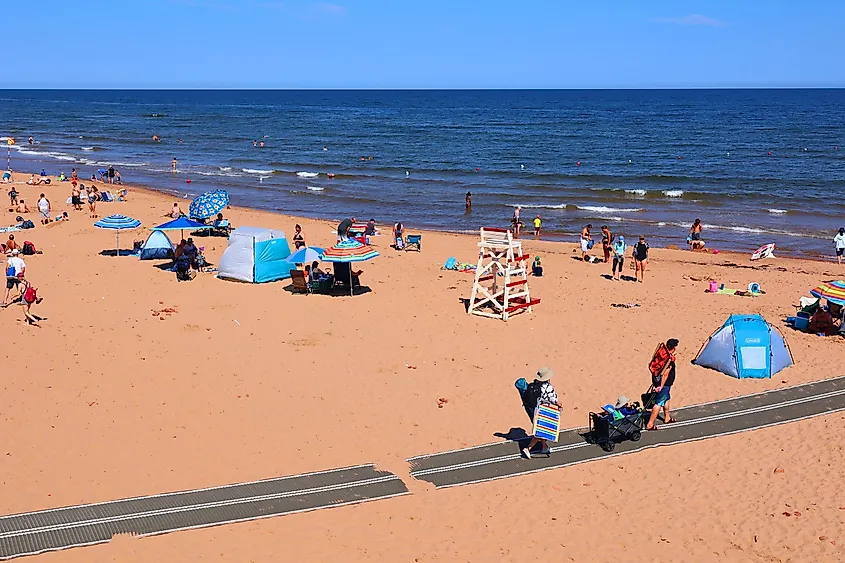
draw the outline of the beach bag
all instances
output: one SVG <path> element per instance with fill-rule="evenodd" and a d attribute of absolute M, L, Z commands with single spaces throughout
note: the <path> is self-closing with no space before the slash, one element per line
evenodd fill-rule
<path fill-rule="evenodd" d="M 522 395 L 527 390 L 528 384 L 526 379 L 524 378 L 518 378 L 514 383 L 515 388 L 519 391 L 520 395 Z"/>
<path fill-rule="evenodd" d="M 592 249 L 594 245 L 594 241 L 593 240 L 589 240 L 587 243 L 587 249 L 590 250 Z"/>
<path fill-rule="evenodd" d="M 16 276 L 16 270 L 14 266 L 9 266 L 6 271 L 6 277 L 9 278 L 15 278 Z"/>
<path fill-rule="evenodd" d="M 24 255 L 36 255 L 36 249 L 31 241 L 25 241 L 20 252 Z"/>
<path fill-rule="evenodd" d="M 30 304 L 34 303 L 37 299 L 37 289 L 30 285 L 25 290 L 23 298 L 26 302 Z"/>

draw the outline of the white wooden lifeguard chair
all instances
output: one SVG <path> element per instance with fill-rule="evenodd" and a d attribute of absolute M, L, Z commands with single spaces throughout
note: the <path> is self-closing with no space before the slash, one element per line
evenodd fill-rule
<path fill-rule="evenodd" d="M 479 258 L 473 287 L 468 309 L 468 313 L 494 318 L 499 318 L 505 321 L 513 314 L 520 312 L 532 312 L 532 306 L 540 303 L 539 299 L 531 299 L 528 284 L 528 254 L 523 253 L 521 240 L 514 240 L 511 230 L 481 227 L 480 232 L 481 240 L 478 244 L 479 250 Z"/>

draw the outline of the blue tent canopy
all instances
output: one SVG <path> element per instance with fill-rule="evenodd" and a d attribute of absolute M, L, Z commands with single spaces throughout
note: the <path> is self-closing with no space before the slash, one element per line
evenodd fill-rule
<path fill-rule="evenodd" d="M 207 225 L 184 217 L 180 217 L 171 221 L 153 228 L 153 231 L 184 230 L 194 230 L 208 228 L 212 228 L 212 225 Z"/>
<path fill-rule="evenodd" d="M 721 328 L 713 334 L 694 360 L 693 364 L 711 368 L 736 378 L 768 378 L 793 364 L 791 354 L 781 334 L 765 321 L 761 315 L 731 315 Z"/>

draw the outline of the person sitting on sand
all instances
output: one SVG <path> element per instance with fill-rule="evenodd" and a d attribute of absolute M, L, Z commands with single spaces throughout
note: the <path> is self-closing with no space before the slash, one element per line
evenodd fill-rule
<path fill-rule="evenodd" d="M 198 269 L 197 264 L 197 258 L 199 251 L 194 243 L 192 238 L 188 238 L 183 248 L 183 254 L 189 257 L 191 261 L 192 268 Z"/>
<path fill-rule="evenodd" d="M 834 322 L 832 315 L 828 309 L 820 306 L 812 316 L 809 322 L 808 332 L 816 334 L 822 334 L 828 336 L 836 334 L 838 330 Z"/>
<path fill-rule="evenodd" d="M 366 236 L 374 236 L 376 231 L 375 221 L 372 217 L 368 222 L 365 229 L 364 234 Z"/>
<path fill-rule="evenodd" d="M 537 371 L 534 381 L 529 384 L 523 396 L 524 398 L 523 405 L 527 412 L 530 411 L 533 423 L 533 414 L 537 405 L 553 405 L 561 409 L 558 397 L 550 381 L 553 374 L 552 370 L 547 367 L 542 367 Z M 522 453 L 526 459 L 531 459 L 531 450 L 536 444 L 541 444 L 541 454 L 549 454 L 550 452 L 548 444 L 546 440 L 533 436 L 528 446 L 522 449 Z"/>
<path fill-rule="evenodd" d="M 187 243 L 185 239 L 181 239 L 180 243 L 175 247 L 174 252 L 174 261 L 181 257 L 184 254 L 185 246 Z"/>
<path fill-rule="evenodd" d="M 580 242 L 582 254 L 582 261 L 588 261 L 588 252 L 592 246 L 592 240 L 591 233 L 592 225 L 588 224 L 581 230 L 581 237 Z"/>
<path fill-rule="evenodd" d="M 10 183 L 12 180 L 12 171 L 13 170 L 9 169 L 3 172 L 2 181 L 4 183 Z"/>
<path fill-rule="evenodd" d="M 680 341 L 674 338 L 667 340 L 666 344 L 659 347 L 649 366 L 652 376 L 652 384 L 656 395 L 651 414 L 645 429 L 650 430 L 656 430 L 655 422 L 662 407 L 663 413 L 663 421 L 667 424 L 675 422 L 670 413 L 671 388 L 675 381 L 676 369 L 675 365 L 676 361 L 675 353 Z"/>
<path fill-rule="evenodd" d="M 184 214 L 181 209 L 178 202 L 174 202 L 173 206 L 169 214 L 170 217 L 174 219 L 184 216 Z"/>
<path fill-rule="evenodd" d="M 29 180 L 26 181 L 26 184 L 29 185 L 37 185 L 38 182 L 36 181 L 35 176 L 36 175 L 32 174 Z"/>
<path fill-rule="evenodd" d="M 295 231 L 293 236 L 293 240 L 296 250 L 297 250 L 306 246 L 304 235 L 302 231 L 301 225 L 297 224 L 295 226 Z"/>
<path fill-rule="evenodd" d="M 15 240 L 14 235 L 10 233 L 9 238 L 3 247 L 3 252 L 10 252 L 13 250 L 19 250 L 19 246 Z"/>
<path fill-rule="evenodd" d="M 25 202 L 25 200 L 21 199 L 18 204 L 15 210 L 16 213 L 23 214 L 31 212 Z"/>

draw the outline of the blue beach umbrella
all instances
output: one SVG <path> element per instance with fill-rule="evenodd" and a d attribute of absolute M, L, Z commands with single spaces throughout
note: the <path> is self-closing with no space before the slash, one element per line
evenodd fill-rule
<path fill-rule="evenodd" d="M 325 252 L 323 248 L 315 247 L 305 247 L 290 255 L 286 260 L 293 264 L 309 264 L 315 261 L 321 261 Z"/>
<path fill-rule="evenodd" d="M 114 230 L 116 233 L 116 256 L 119 256 L 119 232 L 122 230 L 128 230 L 135 229 L 141 226 L 141 222 L 136 219 L 119 214 L 115 214 L 104 218 L 94 223 L 94 227 L 110 230 Z"/>
<path fill-rule="evenodd" d="M 225 209 L 229 202 L 229 195 L 227 191 L 223 190 L 214 190 L 214 191 L 203 193 L 192 201 L 189 207 L 189 217 L 194 218 L 205 219 L 213 216 Z"/>
<path fill-rule="evenodd" d="M 184 238 L 184 230 L 192 230 L 209 229 L 213 228 L 213 225 L 208 225 L 183 217 L 179 217 L 179 218 L 153 228 L 152 231 L 170 231 L 181 230 L 181 238 Z"/>

